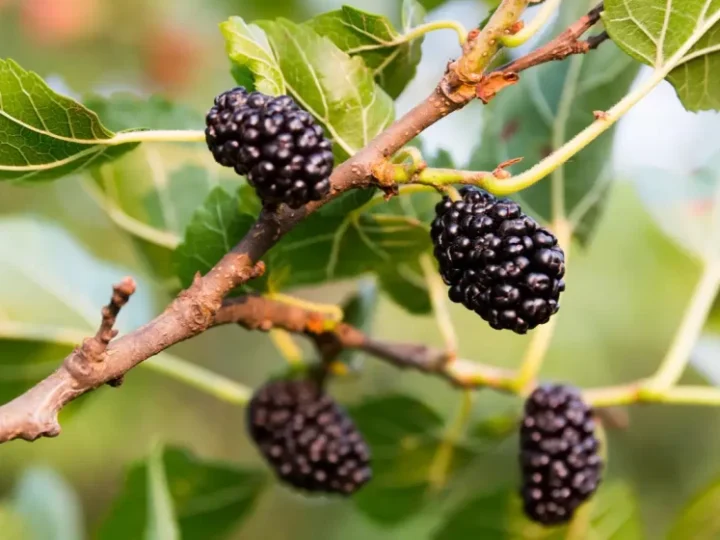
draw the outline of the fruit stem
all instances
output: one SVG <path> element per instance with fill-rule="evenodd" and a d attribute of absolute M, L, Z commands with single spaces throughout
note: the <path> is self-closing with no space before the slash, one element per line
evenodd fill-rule
<path fill-rule="evenodd" d="M 525 354 L 517 376 L 513 383 L 514 390 L 520 395 L 526 395 L 530 393 L 535 385 L 537 377 L 551 344 L 557 322 L 557 314 L 534 332 Z M 566 219 L 557 219 L 552 227 L 558 239 L 559 245 L 564 250 L 566 266 L 568 261 L 572 232 L 572 226 Z"/>
<path fill-rule="evenodd" d="M 456 444 L 461 439 L 465 429 L 470 419 L 474 401 L 474 392 L 470 390 L 464 390 L 462 394 L 461 402 L 457 413 L 454 419 L 450 422 L 434 456 L 431 464 L 429 468 L 428 479 L 430 489 L 435 490 L 442 489 L 446 483 L 448 473 L 452 464 L 452 460 Z"/>
<path fill-rule="evenodd" d="M 271 340 L 278 351 L 285 359 L 291 367 L 298 367 L 303 366 L 303 355 L 301 350 L 287 331 L 278 328 L 270 330 L 269 333 Z"/>
<path fill-rule="evenodd" d="M 525 43 L 540 31 L 547 23 L 557 9 L 560 4 L 561 0 L 545 0 L 545 2 L 541 5 L 532 21 L 515 34 L 502 36 L 501 40 L 504 46 L 509 47 L 517 47 Z"/>
<path fill-rule="evenodd" d="M 689 360 L 693 348 L 702 331 L 715 299 L 720 291 L 720 261 L 710 261 L 706 265 L 701 278 L 697 285 L 690 302 L 683 317 L 682 323 L 676 334 L 672 344 L 668 352 L 656 373 L 647 383 L 646 389 L 656 392 L 662 392 L 674 386 L 682 375 Z"/>
<path fill-rule="evenodd" d="M 458 350 L 458 339 L 452 319 L 448 309 L 447 294 L 447 288 L 443 282 L 429 254 L 425 254 L 420 257 L 420 262 L 430 294 L 430 298 L 437 324 L 443 338 L 448 359 L 454 359 Z"/>
<path fill-rule="evenodd" d="M 328 304 L 318 303 L 279 293 L 272 292 L 274 293 L 267 293 L 265 296 L 270 299 L 290 306 L 294 306 L 305 310 L 326 315 L 336 322 L 339 322 L 343 320 L 344 316 L 343 310 L 338 306 L 334 304 Z"/>
<path fill-rule="evenodd" d="M 145 131 L 134 131 L 122 132 L 117 134 L 106 142 L 104 143 L 111 146 L 130 143 L 153 142 L 205 142 L 205 133 L 201 130 L 147 130 Z"/>

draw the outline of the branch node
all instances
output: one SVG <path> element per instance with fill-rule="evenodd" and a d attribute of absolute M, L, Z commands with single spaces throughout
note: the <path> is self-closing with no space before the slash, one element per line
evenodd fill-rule
<path fill-rule="evenodd" d="M 507 87 L 519 83 L 519 75 L 515 72 L 505 72 L 495 71 L 483 76 L 475 88 L 476 96 L 481 100 L 483 104 L 488 104 L 496 95 L 499 91 Z"/>

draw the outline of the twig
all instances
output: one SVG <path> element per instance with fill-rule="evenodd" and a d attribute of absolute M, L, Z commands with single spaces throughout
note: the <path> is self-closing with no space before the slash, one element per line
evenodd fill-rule
<path fill-rule="evenodd" d="M 502 89 L 518 82 L 519 78 L 518 74 L 532 67 L 549 62 L 562 60 L 571 55 L 578 54 L 584 54 L 597 47 L 609 37 L 604 32 L 586 41 L 578 40 L 582 35 L 598 22 L 602 9 L 602 3 L 574 23 L 558 36 L 543 46 L 507 64 L 496 69 L 482 78 L 476 86 L 477 97 L 487 104 Z"/>

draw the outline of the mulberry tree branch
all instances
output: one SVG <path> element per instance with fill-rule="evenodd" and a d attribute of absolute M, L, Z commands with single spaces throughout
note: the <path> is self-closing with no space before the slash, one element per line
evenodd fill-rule
<path fill-rule="evenodd" d="M 499 36 L 508 35 L 530 0 L 503 0 L 486 28 L 469 36 L 460 59 L 450 65 L 445 75 L 431 95 L 397 121 L 356 154 L 335 169 L 331 177 L 331 190 L 324 199 L 297 210 L 284 207 L 276 211 L 263 210 L 255 224 L 242 240 L 204 276 L 198 275 L 190 287 L 179 294 L 165 310 L 152 321 L 130 333 L 111 341 L 113 332 L 102 330 L 85 352 L 83 345 L 68 356 L 57 370 L 22 395 L 0 408 L 0 443 L 17 438 L 32 440 L 45 436 L 57 436 L 61 430 L 56 416 L 62 407 L 83 394 L 111 381 L 117 381 L 136 365 L 175 344 L 199 334 L 216 324 L 230 307 L 223 307 L 223 300 L 231 290 L 262 274 L 263 266 L 259 259 L 286 233 L 316 209 L 351 189 L 378 186 L 390 193 L 396 189 L 395 183 L 373 178 L 373 172 L 378 163 L 384 162 L 417 135 L 450 113 L 462 107 L 475 98 L 475 86 L 500 46 Z M 250 309 L 251 304 L 232 307 L 236 310 Z M 389 357 L 393 357 L 393 350 L 380 349 Z M 193 141 L 199 135 L 192 133 Z"/>

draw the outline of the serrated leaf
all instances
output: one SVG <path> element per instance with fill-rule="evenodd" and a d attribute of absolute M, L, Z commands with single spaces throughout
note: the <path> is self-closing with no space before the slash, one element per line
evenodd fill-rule
<path fill-rule="evenodd" d="M 493 170 L 499 163 L 522 156 L 524 160 L 511 171 L 520 173 L 538 162 L 585 128 L 593 119 L 593 111 L 607 109 L 625 94 L 636 75 L 638 66 L 612 44 L 607 44 L 590 54 L 575 56 L 563 62 L 552 62 L 527 71 L 513 90 L 501 93 L 490 105 L 490 118 L 484 124 L 481 144 L 474 154 L 471 166 L 474 170 Z M 550 222 L 558 214 L 568 216 L 575 226 L 575 235 L 582 241 L 587 241 L 592 232 L 603 205 L 607 191 L 607 170 L 614 134 L 612 130 L 603 135 L 545 180 L 518 194 L 517 198 L 524 206 L 524 210 Z M 583 0 L 578 2 L 564 2 L 559 20 L 550 34 L 556 35 L 598 2 Z"/>
<path fill-rule="evenodd" d="M 185 450 L 176 448 L 166 448 L 155 460 L 139 463 L 130 468 L 123 491 L 102 526 L 98 536 L 100 540 L 125 540 L 129 538 L 145 538 L 153 515 L 157 509 L 153 504 L 153 490 L 157 488 L 166 494 L 181 537 L 185 540 L 202 540 L 223 539 L 248 516 L 262 491 L 266 479 L 262 473 L 241 469 L 228 464 L 204 461 L 193 456 Z"/>
<path fill-rule="evenodd" d="M 228 193 L 223 187 L 218 187 L 211 191 L 201 207 L 196 210 L 185 232 L 184 240 L 175 251 L 174 257 L 177 267 L 177 272 L 184 287 L 190 285 L 196 273 L 206 274 L 226 253 L 228 253 L 250 228 L 254 222 L 254 217 L 240 212 L 238 196 Z M 258 287 L 259 281 L 252 281 L 249 286 Z"/>
<path fill-rule="evenodd" d="M 116 158 L 138 145 L 133 143 L 117 145 L 109 143 L 115 134 L 101 124 L 95 113 L 73 100 L 55 93 L 37 74 L 25 70 L 12 60 L 0 60 L 0 180 L 13 180 L 19 182 L 50 180 L 81 171 Z"/>
<path fill-rule="evenodd" d="M 7 402 L 53 371 L 67 354 L 86 337 L 95 333 L 100 319 L 100 308 L 108 302 L 111 291 L 110 287 L 128 273 L 126 269 L 109 265 L 95 258 L 68 233 L 53 223 L 30 217 L 0 218 L 0 245 L 8 248 L 0 251 L 0 390 L 0 402 Z M 150 285 L 141 283 L 132 301 L 123 310 L 117 325 L 120 330 L 137 327 L 151 319 L 154 312 Z"/>
<path fill-rule="evenodd" d="M 394 115 L 393 101 L 374 81 L 372 71 L 366 67 L 359 57 L 352 58 L 341 50 L 330 40 L 319 35 L 307 25 L 299 25 L 283 19 L 258 23 L 266 32 L 283 74 L 286 87 L 299 104 L 322 123 L 335 145 L 336 165 L 363 147 L 391 123 Z"/>
<path fill-rule="evenodd" d="M 328 216 L 318 213 L 310 216 L 279 241 L 263 259 L 266 264 L 264 277 L 247 284 L 255 290 L 278 290 L 375 273 L 415 259 L 429 249 L 430 243 L 427 227 L 419 221 L 401 216 L 379 213 L 361 213 L 357 211 L 341 216 L 334 213 Z M 254 222 L 254 216 L 241 212 L 238 196 L 229 194 L 221 188 L 216 188 L 196 213 L 186 231 L 184 243 L 176 250 L 176 261 L 179 275 L 183 284 L 188 286 L 196 272 L 205 273 L 246 234 Z"/>
<path fill-rule="evenodd" d="M 253 24 L 247 24 L 241 17 L 233 17 L 221 24 L 220 28 L 226 42 L 227 53 L 233 65 L 233 74 L 237 83 L 248 88 L 248 80 L 252 81 L 252 88 L 269 95 L 280 95 L 285 93 L 285 85 L 283 75 L 264 31 L 259 27 Z"/>
<path fill-rule="evenodd" d="M 551 539 L 556 540 L 567 538 L 568 526 L 545 528 L 531 522 L 523 514 L 521 501 L 515 492 L 501 491 L 490 494 L 484 494 L 465 503 L 447 517 L 445 522 L 433 536 L 433 540 L 447 540 L 461 538 L 481 538 L 491 540 L 513 540 L 519 538 L 537 540 Z M 645 538 L 635 497 L 625 484 L 617 483 L 603 485 L 591 501 L 591 520 L 589 528 L 581 537 L 608 540 L 641 540 Z"/>
<path fill-rule="evenodd" d="M 87 182 L 84 186 L 117 225 L 130 234 L 154 275 L 162 279 L 170 289 L 178 288 L 172 253 L 179 243 L 193 213 L 214 187 L 220 185 L 232 190 L 244 185 L 244 180 L 226 169 L 218 168 L 205 148 L 197 145 L 177 144 L 144 145 L 134 152 L 94 170 L 92 176 L 93 182 Z M 176 105 L 156 96 L 146 100 L 129 94 L 115 94 L 108 98 L 93 97 L 85 101 L 96 110 L 105 122 L 120 129 L 135 125 L 156 129 L 191 129 L 203 125 L 202 115 L 196 111 Z"/>
<path fill-rule="evenodd" d="M 682 540 L 691 538 L 695 540 L 711 540 L 720 537 L 720 515 L 717 510 L 720 506 L 720 481 L 716 480 L 704 489 L 694 497 L 680 513 L 672 526 L 667 540 Z"/>
<path fill-rule="evenodd" d="M 360 282 L 356 292 L 343 304 L 342 308 L 344 316 L 343 321 L 357 328 L 366 333 L 371 331 L 372 326 L 377 307 L 378 299 L 378 288 L 374 280 L 367 279 Z M 354 350 L 349 350 L 345 349 L 340 355 L 338 360 L 353 369 L 358 369 L 366 353 Z"/>
<path fill-rule="evenodd" d="M 435 471 L 437 455 L 441 452 L 449 452 L 449 461 L 443 473 L 445 482 L 475 455 L 463 447 L 443 441 L 441 430 L 444 421 L 438 414 L 424 403 L 408 396 L 392 395 L 369 400 L 352 409 L 350 413 L 371 448 L 373 463 L 373 480 L 353 499 L 360 511 L 377 522 L 388 525 L 395 525 L 417 513 L 440 493 Z"/>
<path fill-rule="evenodd" d="M 653 67 L 658 72 L 666 73 L 666 77 L 675 88 L 682 103 L 689 111 L 695 111 L 720 108 L 720 3 L 716 0 L 685 0 L 680 2 L 669 0 L 606 0 L 603 21 L 610 36 L 624 51 L 634 58 Z"/>
<path fill-rule="evenodd" d="M 359 56 L 372 71 L 376 80 L 392 98 L 397 98 L 414 76 L 421 57 L 422 37 L 414 40 L 406 40 L 404 36 L 414 27 L 422 23 L 425 17 L 425 9 L 415 0 L 404 0 L 402 8 L 402 31 L 396 30 L 386 16 L 368 13 L 350 6 L 344 6 L 340 9 L 317 16 L 307 23 L 320 35 L 328 37 L 343 51 L 352 56 Z"/>
<path fill-rule="evenodd" d="M 56 473 L 50 469 L 42 468 L 33 468 L 24 472 L 15 489 L 12 498 L 12 504 L 17 513 L 24 518 L 30 538 L 49 540 L 80 540 L 83 536 L 83 519 L 80 501 L 70 485 Z M 4 537 L 5 529 L 1 529 Z"/>

